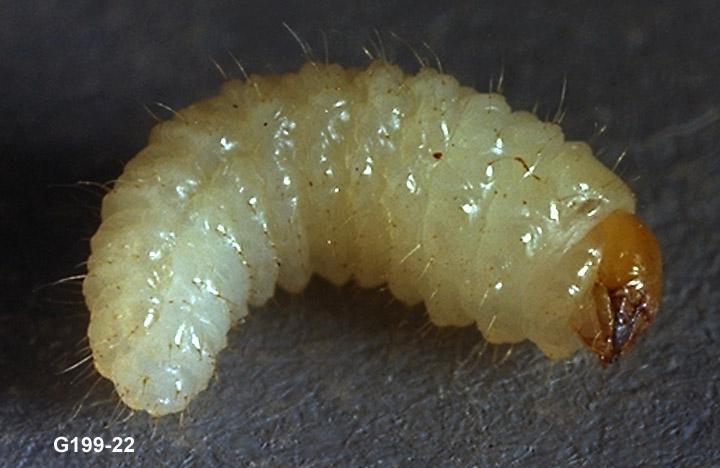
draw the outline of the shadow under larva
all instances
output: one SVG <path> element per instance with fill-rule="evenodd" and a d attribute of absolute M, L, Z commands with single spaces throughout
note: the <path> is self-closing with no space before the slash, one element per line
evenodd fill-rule
<path fill-rule="evenodd" d="M 552 359 L 565 358 L 584 345 L 607 364 L 629 349 L 655 316 L 661 292 L 661 259 L 653 234 L 634 216 L 635 198 L 623 181 L 595 159 L 588 144 L 566 141 L 559 126 L 527 112 L 513 112 L 499 93 L 482 94 L 427 66 L 411 77 L 386 60 L 375 60 L 362 69 L 310 61 L 297 72 L 226 81 L 217 96 L 186 107 L 152 129 L 147 147 L 129 162 L 102 204 L 102 224 L 93 238 L 83 292 L 91 314 L 88 336 L 95 368 L 112 382 L 125 405 L 159 415 L 181 411 L 207 386 L 231 325 L 247 315 L 249 306 L 260 306 L 273 296 L 276 284 L 292 294 L 302 291 L 314 273 L 339 286 L 352 281 L 365 289 L 386 285 L 396 298 L 409 305 L 424 303 L 431 321 L 438 326 L 477 326 L 489 343 L 514 343 L 529 339 Z"/>

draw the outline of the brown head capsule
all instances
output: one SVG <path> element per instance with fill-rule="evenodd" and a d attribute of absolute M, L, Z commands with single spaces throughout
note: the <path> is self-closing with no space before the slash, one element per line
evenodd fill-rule
<path fill-rule="evenodd" d="M 594 316 L 587 317 L 580 323 L 575 323 L 575 329 L 583 341 L 605 364 L 613 362 L 616 357 L 630 349 L 639 335 L 645 330 L 655 317 L 660 301 L 662 285 L 662 271 L 661 258 L 657 241 L 651 231 L 633 214 L 618 210 L 614 212 L 594 228 L 589 235 L 597 244 L 602 255 L 593 292 L 596 307 Z"/>

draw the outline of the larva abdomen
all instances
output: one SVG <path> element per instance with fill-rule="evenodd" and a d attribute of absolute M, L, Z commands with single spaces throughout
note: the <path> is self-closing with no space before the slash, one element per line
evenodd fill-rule
<path fill-rule="evenodd" d="M 275 283 L 292 292 L 300 291 L 314 272 L 339 285 L 353 278 L 366 288 L 387 283 L 395 296 L 407 303 L 425 302 L 431 320 L 438 325 L 476 324 L 490 342 L 514 342 L 529 338 L 551 357 L 564 357 L 582 345 L 580 337 L 594 330 L 577 319 L 578 309 L 586 322 L 597 300 L 596 286 L 603 244 L 588 232 L 615 211 L 634 212 L 634 198 L 623 182 L 594 159 L 588 145 L 564 142 L 560 128 L 521 111 L 513 113 L 499 94 L 479 94 L 435 70 L 425 69 L 410 78 L 386 62 L 374 62 L 365 70 L 346 70 L 336 65 L 307 64 L 299 73 L 227 82 L 218 96 L 188 107 L 153 130 L 148 147 L 132 160 L 103 204 L 103 223 L 93 240 L 84 292 L 91 314 L 89 337 L 97 370 L 113 381 L 127 405 L 159 415 L 182 410 L 207 384 L 231 323 L 247 314 L 247 304 L 259 306 L 273 294 Z M 613 340 L 611 357 L 621 349 Z"/>

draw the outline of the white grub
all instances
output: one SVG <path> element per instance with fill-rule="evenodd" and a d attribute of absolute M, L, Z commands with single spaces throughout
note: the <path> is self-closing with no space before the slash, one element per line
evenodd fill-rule
<path fill-rule="evenodd" d="M 92 316 L 88 334 L 96 369 L 113 382 L 124 404 L 157 416 L 182 411 L 207 385 L 231 324 L 247 314 L 247 305 L 259 306 L 273 295 L 275 284 L 291 292 L 301 292 L 313 272 L 338 285 L 353 280 L 364 288 L 387 284 L 397 298 L 409 304 L 424 302 L 432 322 L 442 326 L 476 325 L 491 343 L 514 343 L 528 338 L 552 359 L 568 356 L 582 345 L 569 324 L 571 313 L 589 306 L 598 263 L 598 253 L 583 241 L 584 235 L 616 208 L 634 213 L 634 197 L 624 183 L 594 158 L 586 143 L 566 142 L 559 126 L 527 112 L 512 112 L 501 94 L 482 94 L 429 67 L 410 77 L 397 67 L 379 59 L 362 70 L 312 62 L 296 73 L 227 81 L 218 96 L 189 106 L 154 128 L 147 147 L 131 160 L 102 205 L 102 225 L 94 237 L 83 291 Z"/>

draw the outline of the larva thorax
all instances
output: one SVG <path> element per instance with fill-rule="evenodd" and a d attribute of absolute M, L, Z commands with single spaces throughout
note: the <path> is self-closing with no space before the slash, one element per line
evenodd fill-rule
<path fill-rule="evenodd" d="M 102 205 L 103 222 L 93 240 L 84 292 L 91 315 L 89 338 L 98 371 L 115 382 L 120 397 L 130 406 L 158 415 L 179 411 L 206 386 L 231 324 L 247 314 L 247 304 L 259 306 L 272 296 L 276 282 L 291 293 L 302 290 L 313 272 L 339 285 L 352 279 L 365 288 L 387 284 L 395 296 L 409 304 L 424 301 L 431 320 L 438 325 L 477 325 L 489 342 L 516 342 L 530 338 L 550 357 L 565 357 L 585 343 L 605 358 L 627 349 L 622 343 L 607 350 L 597 343 L 618 342 L 598 316 L 598 277 L 617 262 L 602 264 L 603 250 L 612 237 L 588 234 L 613 212 L 633 213 L 635 200 L 624 183 L 595 159 L 586 143 L 565 142 L 560 128 L 527 112 L 512 112 L 500 94 L 481 94 L 434 70 L 425 68 L 415 76 L 405 76 L 398 67 L 379 61 L 362 70 L 310 62 L 297 73 L 226 82 L 218 96 L 190 106 L 153 130 L 147 147 L 131 161 Z"/>

